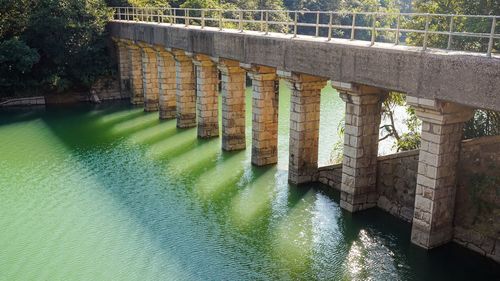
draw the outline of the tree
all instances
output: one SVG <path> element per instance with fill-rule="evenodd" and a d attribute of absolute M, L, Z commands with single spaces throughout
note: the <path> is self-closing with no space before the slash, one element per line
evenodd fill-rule
<path fill-rule="evenodd" d="M 45 93 L 66 91 L 72 89 L 86 89 L 100 76 L 110 74 L 113 68 L 107 51 L 105 26 L 113 13 L 103 0 L 22 0 L 20 1 L 7 1 L 6 6 L 1 6 L 2 16 L 0 23 L 0 43 L 3 47 L 0 55 L 9 64 L 2 64 L 1 94 L 10 95 L 16 92 L 30 90 L 25 87 L 19 87 L 18 82 L 21 76 L 25 86 L 30 85 L 32 89 L 39 89 Z"/>
<path fill-rule="evenodd" d="M 0 88 L 9 90 L 18 89 L 26 89 L 30 84 L 25 82 L 29 80 L 29 74 L 33 65 L 37 63 L 39 59 L 39 56 L 36 50 L 31 48 L 24 42 L 15 37 L 1 42 L 0 43 Z"/>

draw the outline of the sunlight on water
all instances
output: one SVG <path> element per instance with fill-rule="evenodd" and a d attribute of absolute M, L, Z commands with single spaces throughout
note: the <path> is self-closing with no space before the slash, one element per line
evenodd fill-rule
<path fill-rule="evenodd" d="M 185 150 L 186 148 L 191 146 L 197 142 L 196 133 L 196 128 L 192 128 L 190 129 L 182 130 L 178 130 L 177 133 L 172 136 L 153 144 L 149 146 L 146 153 L 146 157 L 154 159 L 166 158 L 167 157 Z"/>
<path fill-rule="evenodd" d="M 498 269 L 486 261 L 458 247 L 447 246 L 429 253 L 410 245 L 410 226 L 376 209 L 353 215 L 347 213 L 338 206 L 339 194 L 318 183 L 296 186 L 287 184 L 290 91 L 280 88 L 278 164 L 257 168 L 251 164 L 251 94 L 250 87 L 247 91 L 247 150 L 235 152 L 222 152 L 221 139 L 199 140 L 196 135 L 196 128 L 178 129 L 174 120 L 160 121 L 157 113 L 145 113 L 142 108 L 124 104 L 80 105 L 64 108 L 0 110 L 0 280 L 62 280 L 176 280 L 491 280 L 498 280 Z M 337 126 L 343 114 L 344 105 L 332 89 L 327 87 L 322 91 L 319 160 L 328 165 L 333 144 L 338 141 Z"/>
<path fill-rule="evenodd" d="M 237 195 L 232 198 L 231 207 L 233 219 L 240 226 L 245 227 L 257 222 L 264 217 L 266 213 L 270 211 L 271 206 L 270 204 L 274 196 L 275 169 L 269 169 L 248 185 L 243 188 Z"/>
<path fill-rule="evenodd" d="M 168 138 L 177 133 L 175 120 L 169 120 L 171 121 L 161 123 L 156 126 L 144 129 L 140 131 L 130 134 L 127 138 L 131 143 L 138 144 L 150 144 L 163 139 Z"/>

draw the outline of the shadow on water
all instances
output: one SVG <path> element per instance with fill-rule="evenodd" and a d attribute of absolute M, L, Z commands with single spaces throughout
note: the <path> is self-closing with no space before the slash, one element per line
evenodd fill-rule
<path fill-rule="evenodd" d="M 87 115 L 92 106 L 67 109 L 52 109 L 48 112 L 35 113 L 21 112 L 8 119 L 5 124 L 41 118 L 84 167 L 91 171 L 102 187 L 127 209 L 130 215 L 150 232 L 163 252 L 173 256 L 176 263 L 194 279 L 205 280 L 247 279 L 252 280 L 273 279 L 400 280 L 466 280 L 472 274 L 465 272 L 475 267 L 483 269 L 474 276 L 484 281 L 500 275 L 495 264 L 455 245 L 448 245 L 429 252 L 420 249 L 410 244 L 410 226 L 376 208 L 353 215 L 340 209 L 338 192 L 332 191 L 319 183 L 300 186 L 289 186 L 286 182 L 286 174 L 272 166 L 261 168 L 250 165 L 247 151 L 229 153 L 220 151 L 220 140 L 197 140 L 196 129 L 179 130 L 174 127 L 175 121 L 159 122 L 156 115 L 122 105 L 99 108 L 98 113 Z M 135 149 L 125 150 L 124 143 L 128 143 Z M 218 241 L 224 241 L 222 249 Z"/>

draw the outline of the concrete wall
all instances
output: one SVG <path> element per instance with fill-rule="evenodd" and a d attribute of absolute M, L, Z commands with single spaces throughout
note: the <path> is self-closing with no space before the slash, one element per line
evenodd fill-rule
<path fill-rule="evenodd" d="M 500 136 L 493 136 L 462 141 L 460 157 L 454 221 L 454 241 L 474 251 L 500 262 Z M 411 222 L 413 217 L 416 181 L 418 166 L 419 151 L 415 150 L 381 157 L 378 158 L 377 183 L 377 191 L 379 196 L 377 204 L 378 207 L 407 222 Z M 319 181 L 340 191 L 342 164 L 319 168 Z"/>
<path fill-rule="evenodd" d="M 368 42 L 337 39 L 328 42 L 323 39 L 306 36 L 299 36 L 295 39 L 282 35 L 275 34 L 265 35 L 259 32 L 228 30 L 220 31 L 216 28 L 185 27 L 181 25 L 176 25 L 149 23 L 121 22 L 115 21 L 108 25 L 110 36 L 125 39 L 212 56 L 236 60 L 244 63 L 268 66 L 285 71 L 290 71 L 328 78 L 335 81 L 350 82 L 403 92 L 412 96 L 432 99 L 436 98 L 474 107 L 500 111 L 500 57 L 487 58 L 483 55 L 460 52 L 450 52 L 431 50 L 424 52 L 419 48 L 380 43 L 370 48 Z"/>

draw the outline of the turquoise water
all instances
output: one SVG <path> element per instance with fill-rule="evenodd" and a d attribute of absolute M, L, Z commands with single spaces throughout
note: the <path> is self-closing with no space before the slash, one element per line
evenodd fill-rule
<path fill-rule="evenodd" d="M 177 129 L 174 121 L 159 121 L 157 113 L 144 113 L 141 108 L 123 104 L 83 105 L 61 108 L 0 111 L 0 280 L 500 280 L 498 265 L 453 244 L 427 252 L 410 244 L 410 226 L 376 209 L 352 215 L 340 209 L 338 194 L 319 184 L 296 187 L 287 184 L 289 92 L 280 90 L 279 164 L 271 167 L 257 168 L 250 165 L 250 150 L 229 153 L 220 151 L 220 139 L 197 140 L 196 129 Z M 343 113 L 343 104 L 333 91 L 325 90 L 322 96 L 320 162 L 329 163 L 331 146 L 337 141 L 337 125 Z M 251 132 L 250 111 L 248 107 L 248 136 Z"/>

